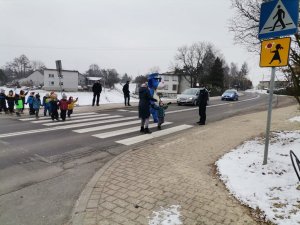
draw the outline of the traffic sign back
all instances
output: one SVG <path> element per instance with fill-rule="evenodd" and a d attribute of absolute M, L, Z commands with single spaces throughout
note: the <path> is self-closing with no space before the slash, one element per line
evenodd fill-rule
<path fill-rule="evenodd" d="M 261 5 L 261 9 L 259 29 L 259 39 L 263 39 L 274 38 L 278 37 L 283 36 L 291 35 L 297 32 L 298 16 L 298 10 L 299 0 L 275 0 L 273 1 L 266 2 Z"/>

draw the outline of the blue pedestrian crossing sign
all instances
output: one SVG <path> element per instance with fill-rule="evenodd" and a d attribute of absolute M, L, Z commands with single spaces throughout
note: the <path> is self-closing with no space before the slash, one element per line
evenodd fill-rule
<path fill-rule="evenodd" d="M 273 1 L 266 2 L 261 5 L 261 10 L 259 28 L 259 32 L 258 39 L 266 39 L 273 38 L 295 34 L 297 31 L 298 24 L 299 4 L 299 0 L 275 0 Z"/>

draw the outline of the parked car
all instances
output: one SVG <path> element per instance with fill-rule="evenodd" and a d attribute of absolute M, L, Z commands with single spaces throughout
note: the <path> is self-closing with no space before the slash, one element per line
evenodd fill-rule
<path fill-rule="evenodd" d="M 182 92 L 182 94 L 177 95 L 177 104 L 180 105 L 197 105 L 197 102 L 200 90 L 202 89 L 200 88 L 189 88 Z"/>
<path fill-rule="evenodd" d="M 239 96 L 238 97 L 238 92 L 236 90 L 232 89 L 228 90 L 227 90 L 222 94 L 221 98 L 222 102 L 224 100 L 228 100 L 237 101 Z"/>
<path fill-rule="evenodd" d="M 188 104 L 193 105 L 197 105 L 197 101 L 200 89 L 201 88 L 189 88 L 182 92 L 182 94 L 177 95 L 177 104 L 180 105 L 184 105 Z"/>

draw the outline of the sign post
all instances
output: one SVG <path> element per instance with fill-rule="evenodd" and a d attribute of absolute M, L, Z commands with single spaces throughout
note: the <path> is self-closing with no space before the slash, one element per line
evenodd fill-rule
<path fill-rule="evenodd" d="M 56 68 L 58 73 L 59 83 L 61 95 L 62 98 L 62 87 L 61 83 L 62 73 L 62 67 L 61 60 L 56 60 Z"/>
<path fill-rule="evenodd" d="M 289 58 L 289 54 L 291 38 L 290 37 L 284 38 L 279 38 L 281 36 L 285 36 L 294 34 L 297 32 L 298 24 L 298 18 L 299 0 L 276 0 L 272 1 L 269 1 L 262 3 L 261 8 L 260 20 L 259 25 L 259 33 L 258 38 L 261 40 L 268 39 L 261 42 L 260 67 L 272 67 L 271 76 L 269 92 L 269 101 L 267 122 L 266 131 L 266 137 L 264 154 L 263 165 L 267 164 L 268 153 L 269 143 L 269 136 L 271 123 L 273 95 L 275 75 L 276 67 L 282 67 L 288 65 Z M 270 39 L 271 38 L 276 38 L 278 39 Z"/>

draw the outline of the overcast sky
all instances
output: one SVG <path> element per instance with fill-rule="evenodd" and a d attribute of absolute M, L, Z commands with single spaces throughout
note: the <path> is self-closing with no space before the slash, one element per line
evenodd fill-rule
<path fill-rule="evenodd" d="M 199 41 L 209 41 L 222 53 L 228 64 L 234 62 L 241 66 L 244 61 L 248 63 L 250 71 L 249 78 L 256 83 L 260 80 L 262 73 L 268 73 L 268 71 L 259 69 L 259 57 L 247 52 L 242 46 L 233 44 L 233 34 L 228 32 L 229 19 L 234 15 L 230 0 L 123 0 L 0 0 L 0 67 L 24 53 L 31 60 L 40 60 L 49 68 L 55 68 L 55 60 L 61 59 L 63 69 L 76 70 L 82 73 L 86 71 L 90 64 L 96 63 L 102 68 L 115 68 L 122 76 L 125 72 L 134 77 L 140 74 L 146 74 L 152 67 L 159 67 L 161 72 L 169 71 L 178 47 L 189 45 Z"/>

